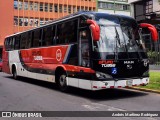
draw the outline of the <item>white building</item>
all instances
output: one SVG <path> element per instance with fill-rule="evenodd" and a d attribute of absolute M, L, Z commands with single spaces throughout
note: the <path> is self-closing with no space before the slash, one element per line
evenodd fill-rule
<path fill-rule="evenodd" d="M 160 20 L 160 0 L 128 0 L 128 3 L 132 4 L 131 5 L 131 16 L 135 18 L 138 21 L 151 20 L 155 19 L 153 20 Z"/>
<path fill-rule="evenodd" d="M 128 0 L 98 0 L 98 12 L 103 12 L 107 13 L 118 14 L 130 16 L 131 15 L 130 8 L 130 4 L 128 4 Z"/>
<path fill-rule="evenodd" d="M 131 16 L 135 18 L 138 23 L 147 23 L 151 24 L 155 26 L 158 32 L 159 39 L 158 40 L 156 43 L 152 41 L 151 36 L 151 32 L 146 29 L 142 29 L 143 38 L 145 42 L 145 44 L 147 49 L 145 50 L 149 51 L 148 53 L 149 57 L 151 64 L 159 64 L 160 62 L 160 30 L 160 0 L 130 0 L 127 2 L 131 3 Z M 153 51 L 153 55 L 152 53 Z"/>

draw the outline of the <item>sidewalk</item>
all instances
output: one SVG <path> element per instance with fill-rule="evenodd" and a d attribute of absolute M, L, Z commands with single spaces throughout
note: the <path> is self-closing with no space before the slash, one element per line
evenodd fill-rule
<path fill-rule="evenodd" d="M 148 92 L 156 93 L 160 94 L 160 90 L 155 90 L 144 88 L 134 87 L 130 87 L 127 89 L 132 89 L 141 91 Z"/>
<path fill-rule="evenodd" d="M 160 72 L 160 70 L 148 70 L 151 72 Z"/>

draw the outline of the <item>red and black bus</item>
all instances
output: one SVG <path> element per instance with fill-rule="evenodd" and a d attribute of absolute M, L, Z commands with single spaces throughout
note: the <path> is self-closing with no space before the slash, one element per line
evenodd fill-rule
<path fill-rule="evenodd" d="M 157 32 L 154 26 L 147 24 L 142 24 L 138 25 L 134 19 L 130 17 L 119 15 L 115 15 L 103 13 L 93 12 L 81 12 L 56 20 L 49 24 L 33 29 L 23 32 L 14 34 L 9 36 L 5 38 L 3 53 L 3 72 L 7 73 L 12 74 L 14 79 L 20 76 L 57 83 L 61 90 L 66 90 L 70 86 L 91 90 L 97 90 L 109 88 L 116 88 L 139 85 L 145 85 L 149 83 L 149 64 L 147 56 L 143 42 L 141 36 L 141 27 L 147 27 L 151 31 L 153 40 L 157 41 Z"/>

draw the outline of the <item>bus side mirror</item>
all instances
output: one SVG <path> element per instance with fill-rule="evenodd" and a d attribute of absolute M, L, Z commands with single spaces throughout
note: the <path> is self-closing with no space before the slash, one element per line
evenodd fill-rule
<path fill-rule="evenodd" d="M 100 28 L 98 24 L 93 20 L 88 19 L 87 22 L 87 24 L 90 24 L 90 28 L 92 33 L 93 41 L 99 41 L 100 35 Z"/>
<path fill-rule="evenodd" d="M 150 30 L 152 37 L 153 41 L 156 42 L 158 41 L 158 33 L 156 29 L 153 25 L 146 23 L 141 23 L 140 26 L 142 28 L 148 28 Z"/>

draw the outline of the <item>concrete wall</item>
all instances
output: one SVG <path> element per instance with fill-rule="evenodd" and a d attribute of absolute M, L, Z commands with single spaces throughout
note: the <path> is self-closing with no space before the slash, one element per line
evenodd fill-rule
<path fill-rule="evenodd" d="M 131 16 L 130 12 L 122 11 L 118 11 L 110 10 L 98 9 L 98 12 L 108 13 L 113 14 L 117 14 L 124 15 Z"/>
<path fill-rule="evenodd" d="M 160 11 L 160 2 L 157 0 L 153 0 L 153 12 L 158 11 Z M 128 0 L 128 3 L 132 4 L 131 5 L 131 16 L 134 17 L 134 2 L 141 1 L 143 0 Z M 139 8 L 139 12 L 140 10 L 139 14 L 142 14 L 142 12 L 141 12 L 143 8 Z"/>
<path fill-rule="evenodd" d="M 131 13 L 130 12 L 122 11 L 116 11 L 115 14 L 124 15 L 131 16 Z"/>
<path fill-rule="evenodd" d="M 131 16 L 131 12 L 129 11 L 118 10 L 114 10 L 114 7 L 112 10 L 106 9 L 101 9 L 103 8 L 97 10 L 99 11 L 97 12 L 101 12 L 113 14 L 117 14 L 124 15 Z M 110 3 L 115 4 L 113 3 L 117 4 L 115 3 L 124 4 L 128 5 L 128 3 L 126 2 L 117 1 L 111 0 L 98 0 L 98 1 Z M 98 3 L 97 2 L 97 4 L 98 4 Z"/>
<path fill-rule="evenodd" d="M 98 9 L 98 13 L 99 12 L 107 13 L 114 14 L 114 10 L 110 10 Z"/>
<path fill-rule="evenodd" d="M 153 11 L 160 11 L 160 2 L 159 4 L 158 0 L 153 0 Z"/>
<path fill-rule="evenodd" d="M 4 38 L 8 35 L 13 33 L 13 0 L 0 0 L 0 46 L 2 46 L 4 41 Z"/>
<path fill-rule="evenodd" d="M 141 1 L 143 0 L 128 0 L 128 2 L 129 4 L 134 2 Z"/>

